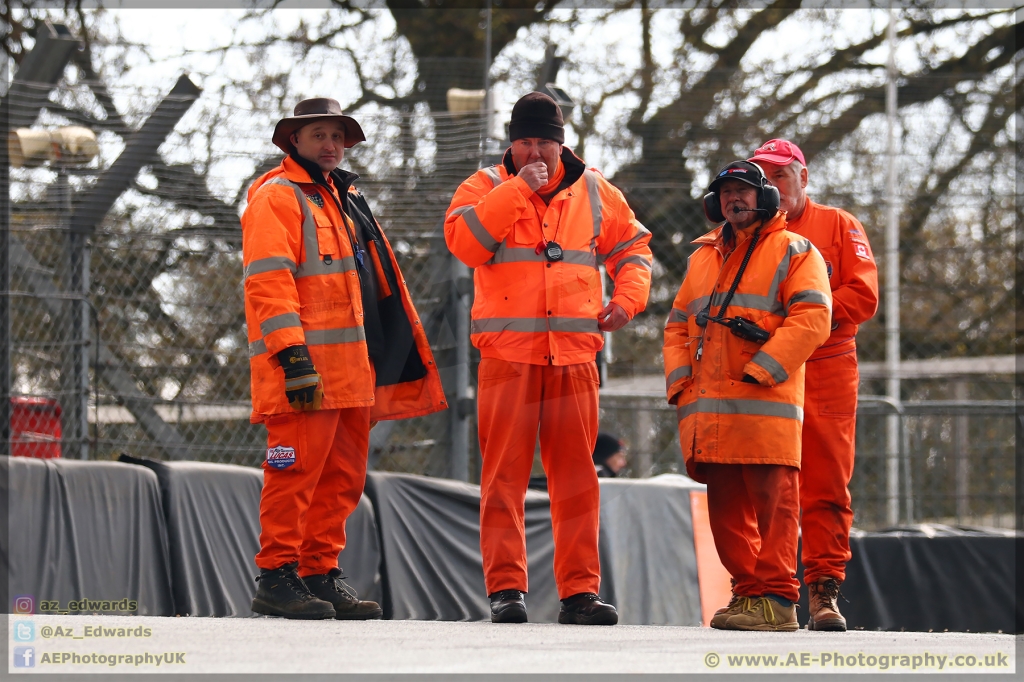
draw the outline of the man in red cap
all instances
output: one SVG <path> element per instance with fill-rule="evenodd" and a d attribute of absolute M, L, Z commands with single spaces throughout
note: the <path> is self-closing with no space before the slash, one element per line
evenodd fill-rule
<path fill-rule="evenodd" d="M 780 209 L 787 212 L 787 229 L 809 239 L 824 257 L 833 299 L 831 337 L 807 360 L 800 483 L 803 576 L 809 592 L 809 629 L 846 631 L 846 623 L 837 606 L 839 587 L 845 578 L 845 567 L 851 556 L 849 538 L 853 516 L 849 486 L 854 465 L 857 397 L 859 378 L 855 341 L 858 325 L 873 317 L 878 305 L 877 269 L 866 233 L 858 220 L 844 210 L 815 203 L 807 197 L 808 172 L 803 152 L 789 140 L 773 139 L 764 143 L 749 160 L 760 165 L 781 194 Z"/>
<path fill-rule="evenodd" d="M 521 98 L 513 107 L 509 128 L 511 144 L 499 165 L 481 169 L 463 183 L 454 194 L 444 225 L 446 242 L 455 257 L 474 269 L 475 300 L 472 311 L 472 342 L 480 351 L 477 399 L 481 456 L 481 551 L 493 622 L 526 622 L 524 593 L 528 591 L 524 506 L 538 436 L 550 497 L 555 548 L 554 570 L 560 601 L 559 623 L 609 626 L 617 622 L 617 610 L 599 599 L 600 573 L 598 546 L 600 495 L 597 475 L 591 459 L 598 430 L 598 376 L 595 359 L 603 344 L 602 332 L 620 329 L 647 304 L 652 268 L 649 231 L 636 220 L 621 192 L 564 146 L 563 114 L 552 98 L 536 91 Z M 602 304 L 601 263 L 615 284 L 609 305 Z"/>
<path fill-rule="evenodd" d="M 444 409 L 445 400 L 429 345 L 394 255 L 365 198 L 352 186 L 358 175 L 337 169 L 346 149 L 365 139 L 360 126 L 331 98 L 304 99 L 276 127 L 272 140 L 286 155 L 281 165 L 258 178 L 248 190 L 248 205 L 242 217 L 244 292 L 251 375 L 252 422 L 265 424 L 268 436 L 260 510 L 260 549 L 254 561 L 261 571 L 252 609 L 256 613 L 298 619 L 369 619 L 383 616 L 378 603 L 360 600 L 342 580 L 337 557 L 346 544 L 345 522 L 360 500 L 365 480 L 371 422 L 417 416 Z"/>

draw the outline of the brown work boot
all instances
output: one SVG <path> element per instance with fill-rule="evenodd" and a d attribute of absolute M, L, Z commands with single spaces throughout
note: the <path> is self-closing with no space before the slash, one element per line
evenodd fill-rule
<path fill-rule="evenodd" d="M 725 622 L 732 616 L 741 613 L 746 610 L 751 606 L 751 598 L 738 595 L 734 593 L 728 605 L 717 610 L 710 622 L 711 627 L 717 629 L 728 629 Z"/>
<path fill-rule="evenodd" d="M 794 603 L 787 607 L 768 597 L 761 596 L 750 600 L 751 606 L 746 610 L 727 619 L 725 629 L 736 630 L 761 631 L 795 631 L 799 629 L 796 613 L 797 604 Z"/>
<path fill-rule="evenodd" d="M 846 621 L 839 611 L 837 600 L 840 593 L 839 587 L 840 582 L 830 577 L 822 577 L 815 581 L 807 584 L 809 596 L 809 614 L 808 629 L 820 631 L 846 631 Z"/>

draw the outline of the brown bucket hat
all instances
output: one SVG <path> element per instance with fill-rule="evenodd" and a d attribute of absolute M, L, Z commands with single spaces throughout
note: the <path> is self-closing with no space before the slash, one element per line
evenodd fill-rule
<path fill-rule="evenodd" d="M 318 119 L 333 118 L 340 120 L 344 126 L 345 134 L 345 148 L 350 148 L 356 144 L 366 140 L 364 133 L 358 123 L 351 117 L 344 115 L 338 101 L 330 98 L 313 98 L 300 101 L 294 108 L 294 116 L 284 118 L 277 123 L 272 139 L 273 143 L 286 153 L 291 153 L 294 149 L 289 137 L 300 128 Z"/>

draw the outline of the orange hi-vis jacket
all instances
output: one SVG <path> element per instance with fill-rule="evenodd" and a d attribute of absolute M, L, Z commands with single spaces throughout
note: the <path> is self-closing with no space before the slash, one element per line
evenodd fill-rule
<path fill-rule="evenodd" d="M 484 357 L 531 364 L 569 365 L 593 361 L 604 342 L 596 320 L 603 306 L 599 265 L 603 263 L 615 284 L 611 301 L 621 306 L 630 319 L 645 308 L 650 288 L 653 257 L 649 247 L 650 232 L 636 220 L 620 191 L 564 147 L 561 158 L 566 176 L 547 206 L 517 174 L 508 150 L 502 164 L 482 169 L 462 183 L 453 198 L 444 223 L 447 246 L 458 259 L 474 270 L 475 299 L 472 311 L 471 340 Z M 564 252 L 564 260 L 550 263 L 537 246 L 545 240 L 558 242 Z"/>
<path fill-rule="evenodd" d="M 349 183 L 347 196 L 339 195 L 336 181 L 331 188 L 312 182 L 309 172 L 288 156 L 280 166 L 258 178 L 248 190 L 248 205 L 242 217 L 245 310 L 248 333 L 251 376 L 252 422 L 260 422 L 270 415 L 294 412 L 286 400 L 283 372 L 275 354 L 288 347 L 305 343 L 322 381 L 324 396 L 321 410 L 371 406 L 371 420 L 400 419 L 432 413 L 447 406 L 429 343 L 389 243 L 370 214 L 364 198 L 350 184 L 357 176 L 337 170 L 332 175 Z M 388 353 L 400 353 L 401 376 L 383 386 L 379 369 L 375 387 L 363 324 L 364 311 L 353 241 L 356 227 L 351 217 L 340 212 L 329 192 L 362 221 L 372 221 L 378 237 L 368 242 L 364 263 L 375 271 L 380 303 L 397 293 L 387 310 L 394 311 L 388 323 Z"/>
<path fill-rule="evenodd" d="M 786 230 L 785 213 L 781 212 L 761 228 L 761 235 L 724 317 L 746 317 L 771 334 L 764 344 L 742 339 L 724 325 L 709 321 L 703 329 L 697 323 L 697 314 L 710 303 L 709 315 L 716 317 L 749 245 L 744 239 L 730 251 L 732 228 L 722 226 L 694 241 L 700 247 L 690 256 L 688 268 L 664 331 L 664 359 L 668 402 L 677 406 L 681 444 L 689 476 L 704 482 L 699 463 L 800 465 L 804 388 L 804 362 L 829 335 L 831 300 L 824 261 L 810 241 Z M 760 383 L 743 382 L 745 373 Z"/>
<path fill-rule="evenodd" d="M 856 218 L 844 210 L 815 203 L 808 198 L 803 212 L 797 220 L 787 220 L 787 229 L 809 239 L 818 249 L 825 261 L 833 299 L 831 336 L 810 358 L 817 359 L 831 357 L 849 352 L 854 348 L 858 325 L 870 319 L 876 312 L 879 299 L 877 268 L 864 228 Z"/>

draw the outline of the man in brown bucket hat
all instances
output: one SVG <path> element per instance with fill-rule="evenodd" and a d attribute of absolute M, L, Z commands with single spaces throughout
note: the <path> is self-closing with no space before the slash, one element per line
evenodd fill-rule
<path fill-rule="evenodd" d="M 360 600 L 343 580 L 337 557 L 345 545 L 345 521 L 358 504 L 365 484 L 370 425 L 378 420 L 416 417 L 446 408 L 446 402 L 428 342 L 390 245 L 361 193 L 352 186 L 358 175 L 337 168 L 346 149 L 366 139 L 361 127 L 331 98 L 302 100 L 276 127 L 272 141 L 287 154 L 280 166 L 259 178 L 248 190 L 248 205 L 242 217 L 245 308 L 251 373 L 252 422 L 265 424 L 268 436 L 260 510 L 260 549 L 254 560 L 261 571 L 253 612 L 298 619 L 379 619 L 383 612 L 376 602 Z"/>

